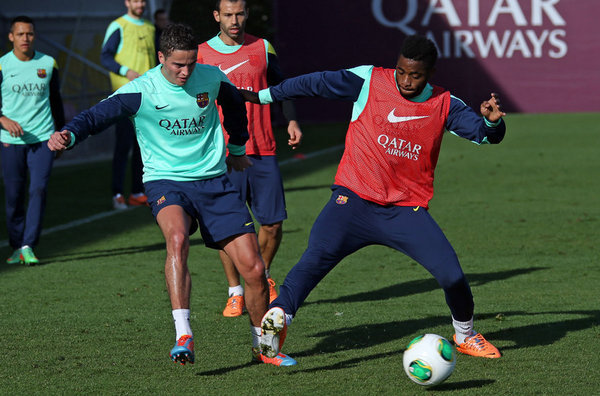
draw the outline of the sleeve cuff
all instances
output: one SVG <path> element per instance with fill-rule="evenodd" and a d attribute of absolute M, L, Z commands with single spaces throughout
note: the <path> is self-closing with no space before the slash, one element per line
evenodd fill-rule
<path fill-rule="evenodd" d="M 236 156 L 242 156 L 246 154 L 246 149 L 245 145 L 242 146 L 233 144 L 228 142 L 227 147 L 228 149 L 230 154 Z"/>
<path fill-rule="evenodd" d="M 501 120 L 501 117 L 498 121 L 494 122 L 490 122 L 487 118 L 483 117 L 485 123 L 487 127 L 496 127 L 500 124 Z"/>
<path fill-rule="evenodd" d="M 124 76 L 126 76 L 126 74 L 129 69 L 128 67 L 123 65 L 123 66 L 120 67 L 119 71 L 119 75 Z"/>
<path fill-rule="evenodd" d="M 68 149 L 72 148 L 75 144 L 76 138 L 75 134 L 72 132 L 70 132 L 70 135 L 71 139 L 69 144 L 67 148 Z"/>
<path fill-rule="evenodd" d="M 259 99 L 261 104 L 269 104 L 273 102 L 273 100 L 269 88 L 261 90 L 258 93 Z"/>

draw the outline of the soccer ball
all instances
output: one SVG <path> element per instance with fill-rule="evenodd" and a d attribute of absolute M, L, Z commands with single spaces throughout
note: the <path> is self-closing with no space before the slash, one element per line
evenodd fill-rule
<path fill-rule="evenodd" d="M 454 348 L 450 342 L 441 336 L 433 334 L 426 334 L 414 338 L 408 345 L 403 357 L 403 364 L 405 372 L 411 380 L 420 385 L 427 386 L 439 384 L 449 377 L 454 369 L 456 361 L 456 353 Z"/>

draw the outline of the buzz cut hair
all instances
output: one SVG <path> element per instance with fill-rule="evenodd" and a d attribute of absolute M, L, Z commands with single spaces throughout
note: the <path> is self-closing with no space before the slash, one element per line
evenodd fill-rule
<path fill-rule="evenodd" d="M 11 33 L 16 23 L 24 23 L 31 24 L 35 29 L 35 25 L 33 19 L 29 17 L 24 15 L 20 15 L 12 19 L 10 25 L 10 29 Z"/>
<path fill-rule="evenodd" d="M 423 62 L 428 70 L 434 69 L 438 56 L 438 50 L 434 43 L 427 37 L 420 35 L 410 35 L 405 38 L 401 48 L 400 55 L 408 59 L 410 59 Z"/>
<path fill-rule="evenodd" d="M 232 3 L 244 2 L 245 7 L 243 8 L 248 9 L 248 5 L 246 0 L 216 0 L 214 11 L 220 12 L 220 8 L 222 1 L 226 1 Z"/>
<path fill-rule="evenodd" d="M 159 50 L 166 59 L 173 51 L 178 50 L 188 51 L 191 50 L 197 50 L 198 46 L 198 42 L 195 36 L 193 29 L 187 25 L 179 23 L 174 23 L 168 25 L 161 34 L 159 44 Z"/>

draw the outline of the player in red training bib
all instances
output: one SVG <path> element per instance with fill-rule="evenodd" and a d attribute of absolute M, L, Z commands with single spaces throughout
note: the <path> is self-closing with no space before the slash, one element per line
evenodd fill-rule
<path fill-rule="evenodd" d="M 437 58 L 437 50 L 433 42 L 423 36 L 406 37 L 395 70 L 365 66 L 340 71 L 313 73 L 292 78 L 258 93 L 242 92 L 246 99 L 255 103 L 267 103 L 301 97 L 313 96 L 354 101 L 352 118 L 347 132 L 345 150 L 336 175 L 332 196 L 313 225 L 306 250 L 299 261 L 290 271 L 281 287 L 279 296 L 270 306 L 261 323 L 263 335 L 261 348 L 267 357 L 278 352 L 287 331 L 287 326 L 311 291 L 343 258 L 365 246 L 377 244 L 391 247 L 413 258 L 432 274 L 444 291 L 455 331 L 454 339 L 458 351 L 469 355 L 499 359 L 501 352 L 473 328 L 474 301 L 470 288 L 454 250 L 427 210 L 433 194 L 433 180 L 443 134 L 445 130 L 478 144 L 499 143 L 506 132 L 498 95 L 493 93 L 489 99 L 481 103 L 479 115 L 443 88 L 429 84 Z"/>

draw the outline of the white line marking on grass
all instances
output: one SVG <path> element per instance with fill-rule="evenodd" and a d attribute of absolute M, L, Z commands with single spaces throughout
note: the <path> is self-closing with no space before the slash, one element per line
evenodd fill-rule
<path fill-rule="evenodd" d="M 81 219 L 46 229 L 43 230 L 41 234 L 43 236 L 56 232 L 66 230 L 72 228 L 98 220 L 135 208 L 136 207 L 129 207 L 124 210 L 112 210 L 100 213 Z M 333 152 L 343 149 L 344 145 L 339 145 L 317 151 L 298 157 L 290 158 L 279 163 L 280 166 L 284 166 Z M 2 240 L 0 243 L 0 248 L 9 246 L 8 240 Z"/>
<path fill-rule="evenodd" d="M 79 226 L 85 224 L 108 217 L 117 214 L 119 214 L 132 209 L 136 207 L 128 207 L 127 209 L 115 210 L 99 213 L 82 219 L 76 220 L 71 222 L 46 229 L 43 230 L 41 234 L 43 236 L 56 232 L 61 231 Z M 8 240 L 2 240 L 0 243 L 0 247 L 5 247 L 9 246 Z"/>

